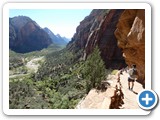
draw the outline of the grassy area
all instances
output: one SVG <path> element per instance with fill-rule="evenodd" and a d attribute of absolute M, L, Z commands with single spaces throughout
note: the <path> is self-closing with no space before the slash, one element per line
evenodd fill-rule
<path fill-rule="evenodd" d="M 111 75 L 116 75 L 118 71 L 119 70 L 113 70 L 111 73 Z"/>
<path fill-rule="evenodd" d="M 59 51 L 63 49 L 64 48 L 66 47 L 64 46 L 63 46 L 51 44 L 50 46 L 39 51 L 35 51 L 27 53 L 17 53 L 11 50 L 9 50 L 9 57 L 17 57 L 26 58 L 44 56 L 53 52 Z"/>

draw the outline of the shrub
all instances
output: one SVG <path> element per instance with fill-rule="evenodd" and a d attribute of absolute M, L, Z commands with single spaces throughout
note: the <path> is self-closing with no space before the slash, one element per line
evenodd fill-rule
<path fill-rule="evenodd" d="M 101 58 L 100 53 L 98 46 L 96 46 L 92 54 L 90 54 L 84 64 L 83 75 L 83 76 L 86 80 L 86 92 L 88 93 L 90 89 L 95 88 L 99 86 L 101 82 L 101 80 L 105 79 L 105 70 L 106 72 L 104 62 Z"/>

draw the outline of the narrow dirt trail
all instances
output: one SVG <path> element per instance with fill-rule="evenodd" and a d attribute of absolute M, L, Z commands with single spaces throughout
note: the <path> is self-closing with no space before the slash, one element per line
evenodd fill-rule
<path fill-rule="evenodd" d="M 111 102 L 111 98 L 114 94 L 114 92 L 116 88 L 115 86 L 117 85 L 117 74 L 115 75 L 109 75 L 107 81 L 111 84 L 105 92 L 100 92 L 102 91 L 96 92 L 98 91 L 94 89 L 90 90 L 90 91 L 86 97 L 82 99 L 76 107 L 76 109 L 109 109 L 110 104 Z M 123 71 L 123 75 L 120 76 L 120 82 L 122 87 L 121 89 L 124 95 L 124 100 L 123 98 L 124 103 L 121 108 L 122 109 L 139 109 L 139 107 L 137 103 L 137 93 L 143 89 L 142 85 L 137 82 L 136 81 L 132 92 L 128 88 L 128 73 L 124 72 Z"/>
<path fill-rule="evenodd" d="M 135 109 L 139 108 L 139 107 L 137 103 L 137 96 L 138 92 L 140 92 L 143 88 L 141 84 L 135 81 L 134 84 L 133 92 L 132 90 L 131 92 L 128 88 L 128 73 L 124 72 L 123 71 L 123 75 L 121 75 L 121 79 L 122 89 L 124 96 L 124 102 L 125 104 L 123 105 L 124 109 Z"/>

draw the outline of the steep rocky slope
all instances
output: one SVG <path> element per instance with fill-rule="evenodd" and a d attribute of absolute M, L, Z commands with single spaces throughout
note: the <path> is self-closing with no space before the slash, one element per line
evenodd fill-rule
<path fill-rule="evenodd" d="M 51 39 L 47 33 L 34 21 L 29 18 L 30 17 L 22 16 L 17 16 L 19 17 L 14 17 L 9 19 L 9 48 L 14 51 L 16 52 L 23 53 L 29 52 L 37 50 L 40 50 L 47 47 L 52 43 Z"/>
<path fill-rule="evenodd" d="M 136 63 L 139 76 L 138 81 L 144 85 L 145 85 L 145 10 L 141 9 L 143 10 L 125 10 L 122 14 L 117 25 L 117 28 L 115 32 L 115 35 L 117 39 L 118 45 L 121 49 L 122 47 L 123 54 L 124 59 L 125 57 L 125 61 L 129 66 Z"/>
<path fill-rule="evenodd" d="M 77 28 L 76 33 L 73 37 L 71 42 L 68 44 L 67 48 L 77 53 L 80 51 L 82 51 L 80 54 L 83 59 L 87 59 L 85 58 L 92 52 L 96 45 L 98 45 L 100 49 L 102 58 L 105 62 L 106 68 L 114 68 L 112 69 L 118 68 L 118 69 L 123 67 L 126 66 L 124 59 L 122 56 L 122 52 L 120 48 L 118 48 L 116 39 L 114 33 L 115 29 L 116 31 L 116 26 L 119 18 L 121 14 L 124 10 L 98 10 L 96 9 L 92 11 L 91 14 L 84 19 Z"/>

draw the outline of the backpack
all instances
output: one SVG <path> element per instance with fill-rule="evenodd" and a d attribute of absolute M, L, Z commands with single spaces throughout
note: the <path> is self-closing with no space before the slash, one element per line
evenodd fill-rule
<path fill-rule="evenodd" d="M 135 78 L 136 78 L 138 74 L 137 70 L 132 68 L 129 72 L 130 77 Z"/>

